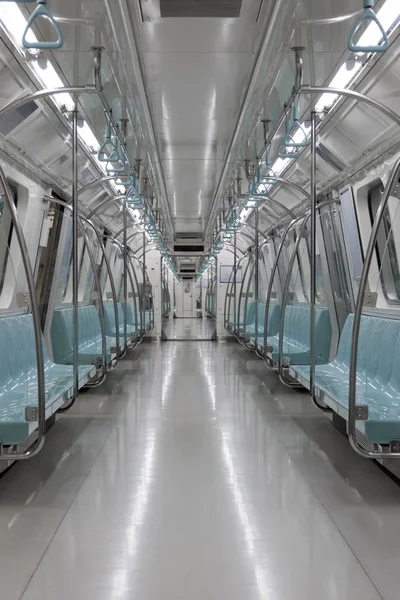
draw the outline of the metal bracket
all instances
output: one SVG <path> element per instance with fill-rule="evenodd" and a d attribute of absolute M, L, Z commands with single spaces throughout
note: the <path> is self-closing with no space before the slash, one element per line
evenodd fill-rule
<path fill-rule="evenodd" d="M 398 440 L 394 440 L 396 441 L 391 441 L 389 446 L 390 448 L 390 453 L 399 453 L 400 451 L 400 441 Z"/>
<path fill-rule="evenodd" d="M 106 298 L 109 300 L 113 299 L 113 295 L 111 291 L 110 291 L 106 293 Z"/>
<path fill-rule="evenodd" d="M 16 298 L 17 304 L 19 308 L 28 308 L 31 304 L 30 300 L 30 296 L 29 292 L 20 292 L 16 294 Z"/>
<path fill-rule="evenodd" d="M 128 298 L 133 298 L 134 297 L 134 293 L 132 292 L 128 292 Z"/>
<path fill-rule="evenodd" d="M 99 370 L 103 368 L 103 359 L 101 357 L 97 357 L 95 361 L 95 368 Z"/>
<path fill-rule="evenodd" d="M 369 417 L 369 410 L 367 405 L 359 405 L 361 406 L 356 406 L 356 412 L 355 416 L 356 420 L 361 421 L 367 421 Z"/>
<path fill-rule="evenodd" d="M 363 305 L 375 308 L 377 303 L 378 295 L 377 293 L 373 292 L 365 291 L 364 296 Z"/>
<path fill-rule="evenodd" d="M 25 421 L 27 422 L 31 422 L 38 421 L 39 419 L 39 410 L 38 406 L 28 406 L 26 407 L 25 408 Z"/>

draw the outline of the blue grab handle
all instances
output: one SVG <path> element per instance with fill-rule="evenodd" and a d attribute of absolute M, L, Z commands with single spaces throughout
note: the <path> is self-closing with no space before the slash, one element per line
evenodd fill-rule
<path fill-rule="evenodd" d="M 269 154 L 268 155 L 267 153 L 265 163 L 266 161 L 266 169 L 262 176 L 262 183 L 266 183 L 269 185 L 274 185 L 276 184 L 278 180 L 277 176 L 272 167 Z"/>
<path fill-rule="evenodd" d="M 384 53 L 389 47 L 389 41 L 386 33 L 382 25 L 373 9 L 374 5 L 374 0 L 364 0 L 364 7 L 365 9 L 363 13 L 355 23 L 351 31 L 348 42 L 348 50 L 355 53 Z M 353 42 L 356 33 L 364 21 L 368 21 L 375 22 L 382 34 L 383 40 L 383 44 L 376 46 L 359 46 Z"/>
<path fill-rule="evenodd" d="M 101 162 L 121 162 L 121 155 L 118 149 L 118 138 L 111 138 L 111 127 L 110 123 L 107 123 L 106 132 L 106 138 L 98 152 L 98 160 Z M 123 171 L 114 171 L 117 173 Z M 107 172 L 111 172 L 111 170 Z"/>
<path fill-rule="evenodd" d="M 289 134 L 292 139 L 292 143 L 286 144 L 287 146 L 297 148 L 303 148 L 308 146 L 309 142 L 305 131 L 299 119 L 299 110 L 298 106 L 294 106 L 293 111 L 293 123 L 289 131 Z M 293 136 L 298 130 L 302 131 L 301 132 L 303 137 L 303 141 L 295 142 Z"/>
<path fill-rule="evenodd" d="M 106 172 L 109 174 L 116 174 L 121 173 L 125 171 L 125 156 L 123 155 L 119 156 L 118 160 L 112 161 L 114 163 L 118 163 L 120 166 L 115 167 L 112 163 L 111 165 L 111 159 L 109 158 L 107 162 L 106 168 Z"/>
<path fill-rule="evenodd" d="M 287 117 L 285 124 L 285 135 L 278 149 L 278 158 L 297 158 L 300 156 L 299 147 L 293 139 L 290 133 L 291 127 L 290 121 L 290 117 Z M 295 150 L 292 152 L 287 152 L 287 148 Z"/>
<path fill-rule="evenodd" d="M 52 50 L 60 49 L 63 45 L 64 41 L 60 28 L 52 15 L 46 6 L 47 0 L 37 0 L 37 7 L 29 17 L 22 39 L 22 43 L 25 49 Z M 28 42 L 27 37 L 28 33 L 35 22 L 39 17 L 44 17 L 49 20 L 57 36 L 57 40 L 52 42 Z"/>

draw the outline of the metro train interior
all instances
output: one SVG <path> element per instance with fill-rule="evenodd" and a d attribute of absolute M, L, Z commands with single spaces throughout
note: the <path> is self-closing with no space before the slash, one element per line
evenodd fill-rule
<path fill-rule="evenodd" d="M 400 157 L 400 0 L 0 0 L 0 584 L 4 600 L 222 600 L 399 600 L 400 594 Z"/>

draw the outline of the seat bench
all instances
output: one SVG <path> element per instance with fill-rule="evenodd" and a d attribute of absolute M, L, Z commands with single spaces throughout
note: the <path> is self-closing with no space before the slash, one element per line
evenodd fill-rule
<path fill-rule="evenodd" d="M 291 364 L 310 365 L 310 317 L 311 313 L 309 305 L 288 305 L 285 309 L 284 334 L 283 347 L 283 355 L 286 362 Z M 326 307 L 317 307 L 316 311 L 315 326 L 316 344 L 316 363 L 321 364 L 328 363 L 332 333 L 330 321 L 329 312 Z M 276 335 L 268 336 L 267 340 L 268 350 L 268 356 L 272 359 L 273 363 L 277 363 L 279 359 L 279 340 L 280 336 L 278 332 Z"/>
<path fill-rule="evenodd" d="M 271 336 L 275 335 L 279 332 L 280 316 L 280 305 L 277 303 L 271 303 L 268 315 L 268 323 L 267 327 L 268 335 Z M 264 341 L 265 309 L 265 304 L 258 304 L 258 325 L 257 346 L 260 351 L 264 351 Z M 245 341 L 252 343 L 255 347 L 256 342 L 255 317 L 253 322 L 246 326 L 245 335 Z"/>
<path fill-rule="evenodd" d="M 116 326 L 115 321 L 114 302 L 104 302 L 104 308 L 106 328 L 106 335 L 109 337 L 116 337 Z M 128 338 L 135 339 L 137 335 L 133 308 L 128 303 L 127 308 L 127 332 Z M 120 303 L 117 303 L 118 316 L 119 322 L 119 337 L 124 336 L 124 305 Z"/>
<path fill-rule="evenodd" d="M 0 341 L 2 349 L 0 364 L 0 442 L 6 445 L 18 445 L 29 437 L 37 428 L 37 421 L 25 421 L 25 408 L 38 406 L 37 379 L 37 363 L 34 328 L 32 315 L 25 315 L 0 317 Z M 67 401 L 73 397 L 74 389 L 73 366 L 55 364 L 49 358 L 43 342 L 44 365 L 45 371 L 45 390 L 46 418 L 50 417 Z M 96 368 L 91 365 L 82 365 L 79 369 L 79 388 L 83 387 L 88 381 L 96 375 Z"/>
<path fill-rule="evenodd" d="M 78 306 L 78 360 L 79 364 L 95 364 L 102 359 L 102 339 L 100 319 L 96 309 L 93 305 Z M 73 307 L 67 307 L 65 308 L 58 308 L 54 311 L 51 329 L 51 335 L 53 354 L 55 362 L 61 364 L 73 364 Z M 116 340 L 115 336 L 106 336 L 106 357 L 108 365 L 116 357 Z M 120 340 L 120 352 L 124 348 L 123 340 Z"/>
<path fill-rule="evenodd" d="M 362 316 L 361 320 L 358 352 L 357 373 L 356 404 L 368 407 L 368 421 L 357 421 L 357 429 L 374 442 L 385 444 L 400 439 L 400 320 L 368 316 Z M 330 363 L 317 365 L 315 369 L 315 383 L 317 395 L 339 415 L 348 420 L 350 364 L 354 315 L 348 315 L 340 339 L 336 359 Z M 294 365 L 288 372 L 309 389 L 309 368 Z"/>

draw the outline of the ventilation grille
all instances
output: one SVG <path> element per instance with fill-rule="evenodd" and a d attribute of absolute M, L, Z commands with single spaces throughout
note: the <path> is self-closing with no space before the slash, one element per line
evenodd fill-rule
<path fill-rule="evenodd" d="M 200 232 L 177 232 L 176 235 L 176 239 L 179 240 L 191 240 L 195 239 L 198 240 L 202 240 L 203 236 L 204 235 Z"/>
<path fill-rule="evenodd" d="M 160 0 L 160 6 L 161 18 L 239 18 L 242 4 L 242 0 Z"/>
<path fill-rule="evenodd" d="M 190 254 L 197 253 L 203 253 L 204 251 L 204 245 L 200 246 L 201 245 L 175 245 L 174 248 L 174 252 L 177 253 L 192 253 Z"/>

